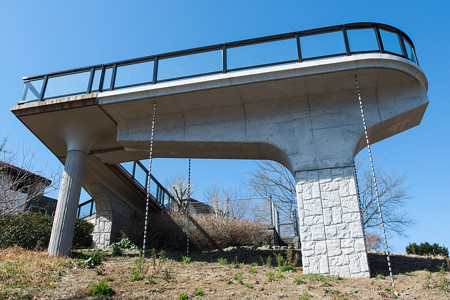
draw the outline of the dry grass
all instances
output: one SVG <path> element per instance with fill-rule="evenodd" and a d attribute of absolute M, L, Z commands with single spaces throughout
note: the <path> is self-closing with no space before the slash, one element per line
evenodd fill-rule
<path fill-rule="evenodd" d="M 55 281 L 66 272 L 74 265 L 72 260 L 68 258 L 56 257 L 49 257 L 46 251 L 35 251 L 27 250 L 17 247 L 12 247 L 0 250 L 0 299 L 9 298 L 26 298 L 35 294 L 45 292 L 45 290 L 51 289 Z"/>

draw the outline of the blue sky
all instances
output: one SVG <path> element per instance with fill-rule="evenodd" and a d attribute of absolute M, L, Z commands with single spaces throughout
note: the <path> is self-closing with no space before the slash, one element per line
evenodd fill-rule
<path fill-rule="evenodd" d="M 438 242 L 450 247 L 450 217 L 450 197 L 448 191 L 450 161 L 449 122 L 447 117 L 450 107 L 448 99 L 450 82 L 450 60 L 446 57 L 450 51 L 450 40 L 448 32 L 450 25 L 450 1 L 360 1 L 244 1 L 193 1 L 37 1 L 3 0 L 0 5 L 0 85 L 1 89 L 0 110 L 0 136 L 9 136 L 9 148 L 26 149 L 35 154 L 35 167 L 46 166 L 47 170 L 58 168 L 59 162 L 14 116 L 9 109 L 18 102 L 22 88 L 21 77 L 103 63 L 224 42 L 352 22 L 366 21 L 384 23 L 397 27 L 407 33 L 415 44 L 419 62 L 428 79 L 430 104 L 421 125 L 373 146 L 374 164 L 382 164 L 384 169 L 407 176 L 405 183 L 412 198 L 405 209 L 408 214 L 416 220 L 416 225 L 407 231 L 408 238 L 391 237 L 389 242 L 394 252 L 403 252 L 408 242 Z M 198 193 L 205 188 L 218 183 L 231 187 L 242 186 L 256 163 L 252 161 L 214 161 L 194 160 L 192 174 Z M 164 161 L 156 160 L 154 164 L 156 177 L 163 182 L 173 173 L 186 172 L 187 160 Z"/>

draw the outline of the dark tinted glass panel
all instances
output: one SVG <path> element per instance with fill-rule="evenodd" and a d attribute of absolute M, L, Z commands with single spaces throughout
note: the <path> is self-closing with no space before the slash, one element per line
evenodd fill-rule
<path fill-rule="evenodd" d="M 300 39 L 302 55 L 303 59 L 313 58 L 323 56 L 339 54 L 345 54 L 346 52 L 345 44 L 343 34 L 340 30 L 339 32 L 334 32 L 314 35 L 302 37 Z"/>
<path fill-rule="evenodd" d="M 298 58 L 296 40 L 292 38 L 292 39 L 270 42 L 238 47 L 228 49 L 227 54 L 227 61 L 228 69 L 234 69 L 283 62 L 297 60 Z"/>
<path fill-rule="evenodd" d="M 158 60 L 158 73 L 157 80 L 165 80 L 208 73 L 215 72 L 220 72 L 222 69 L 222 50 L 218 51 L 212 51 L 170 58 L 162 59 Z"/>
<path fill-rule="evenodd" d="M 53 98 L 62 96 L 66 95 L 83 93 L 87 91 L 90 75 L 90 71 L 86 72 L 78 73 L 73 74 L 55 77 L 50 77 L 47 84 L 44 95 L 44 98 Z"/>
<path fill-rule="evenodd" d="M 347 31 L 347 35 L 351 52 L 380 50 L 379 49 L 374 29 L 352 29 Z"/>

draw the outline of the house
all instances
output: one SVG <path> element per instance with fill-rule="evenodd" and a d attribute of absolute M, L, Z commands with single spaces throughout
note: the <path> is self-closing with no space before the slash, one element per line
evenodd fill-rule
<path fill-rule="evenodd" d="M 57 201 L 58 200 L 44 196 L 44 191 L 51 183 L 51 181 L 39 175 L 0 160 L 0 215 L 19 213 L 28 211 L 39 212 L 49 215 L 54 215 Z"/>

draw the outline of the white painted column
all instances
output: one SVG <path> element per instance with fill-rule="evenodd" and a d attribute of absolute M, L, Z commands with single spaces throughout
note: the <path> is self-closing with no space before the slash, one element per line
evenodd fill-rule
<path fill-rule="evenodd" d="M 298 205 L 303 268 L 305 274 L 316 273 L 346 277 L 369 277 L 370 275 L 365 247 L 359 206 L 354 176 L 353 167 L 341 167 L 337 168 L 295 172 Z"/>
<path fill-rule="evenodd" d="M 59 256 L 68 254 L 71 248 L 73 239 L 78 204 L 81 191 L 85 162 L 87 154 L 85 152 L 76 150 L 69 150 L 67 155 L 59 193 L 58 200 L 48 251 L 49 255 L 57 255 Z"/>

